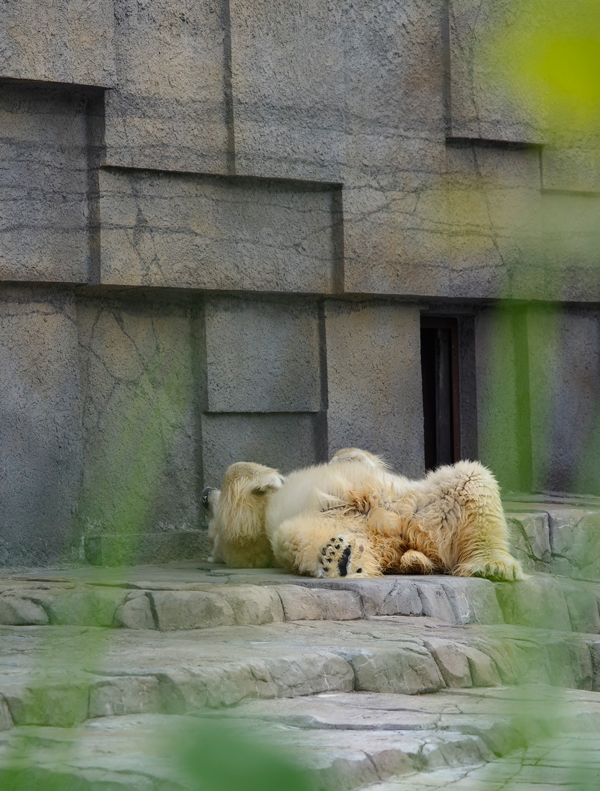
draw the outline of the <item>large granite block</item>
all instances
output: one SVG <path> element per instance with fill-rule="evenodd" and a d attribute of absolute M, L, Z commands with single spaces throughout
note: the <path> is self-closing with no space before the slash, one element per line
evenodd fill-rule
<path fill-rule="evenodd" d="M 354 0 L 345 3 L 342 17 L 346 98 L 345 109 L 348 136 L 357 140 L 378 137 L 384 144 L 393 140 L 397 150 L 411 139 L 442 138 L 444 117 L 441 21 L 441 5 L 423 0 L 392 0 L 385 4 L 374 4 L 368 0 Z M 350 167 L 367 163 L 347 158 Z"/>
<path fill-rule="evenodd" d="M 361 180 L 356 179 L 344 189 L 344 218 L 345 290 L 354 293 L 401 294 L 425 297 L 484 298 L 508 297 L 539 298 L 541 288 L 546 288 L 540 277 L 540 237 L 541 207 L 538 152 L 528 149 L 504 149 L 464 141 L 446 147 L 441 139 L 402 142 L 402 155 L 394 153 L 394 165 Z"/>
<path fill-rule="evenodd" d="M 321 404 L 318 317 L 316 303 L 268 301 L 233 298 L 212 298 L 207 300 L 205 310 L 207 356 L 208 410 L 212 412 L 318 412 Z"/>
<path fill-rule="evenodd" d="M 317 435 L 318 423 L 315 415 L 303 413 L 289 414 L 282 413 L 268 414 L 203 414 L 202 419 L 202 439 L 204 480 L 206 485 L 219 486 L 225 471 L 230 464 L 241 461 L 249 461 L 263 464 L 278 469 L 283 473 L 316 463 L 318 458 L 316 449 L 319 439 Z"/>
<path fill-rule="evenodd" d="M 419 478 L 423 473 L 423 424 L 420 359 L 420 320 L 418 307 L 384 303 L 347 303 L 328 301 L 325 308 L 328 383 L 328 436 L 330 455 L 342 447 L 356 446 L 384 456 L 393 467 L 403 474 Z"/>
<path fill-rule="evenodd" d="M 600 294 L 600 256 L 599 252 L 600 234 L 600 195 L 592 193 L 545 191 L 542 196 L 543 220 L 543 250 L 546 264 L 545 291 L 554 294 L 553 299 L 570 302 L 597 302 Z M 549 283 L 552 287 L 552 293 L 548 288 Z"/>
<path fill-rule="evenodd" d="M 552 573 L 571 577 L 577 579 L 600 580 L 600 514 L 596 511 L 572 508 L 553 508 L 549 511 L 550 533 L 552 552 L 551 569 Z"/>
<path fill-rule="evenodd" d="M 539 12 L 539 6 L 510 3 L 503 0 L 483 4 L 474 0 L 450 0 L 448 7 L 448 41 L 450 118 L 449 132 L 452 137 L 476 138 L 500 141 L 538 143 L 543 141 L 543 117 L 535 103 L 517 95 L 515 89 L 524 84 L 519 57 L 511 57 L 511 52 L 494 47 L 500 37 L 510 38 L 520 31 L 539 30 L 539 22 L 531 15 Z"/>
<path fill-rule="evenodd" d="M 566 144 L 542 147 L 542 158 L 543 188 L 549 190 L 555 190 L 592 193 L 600 193 L 600 143 L 595 139 L 578 142 L 570 141 Z"/>
<path fill-rule="evenodd" d="M 528 367 L 526 336 L 523 317 L 518 313 L 498 307 L 485 309 L 476 315 L 475 332 L 476 345 L 478 450 L 479 457 L 494 473 L 504 491 L 529 491 L 531 484 L 531 445 L 529 424 Z"/>
<path fill-rule="evenodd" d="M 195 317 L 189 307 L 147 300 L 99 300 L 82 296 L 78 305 L 82 386 L 84 391 L 83 414 L 85 461 L 80 519 L 88 537 L 107 535 L 100 563 L 110 564 L 109 551 L 112 545 L 117 556 L 112 561 L 123 563 L 123 542 L 130 541 L 131 559 L 148 556 L 148 548 L 140 544 L 143 533 L 165 533 L 167 540 L 173 532 L 198 528 L 200 519 L 198 494 L 201 489 L 201 464 L 197 426 L 199 412 L 194 378 L 196 353 L 193 329 Z M 109 541 L 120 535 L 123 541 Z"/>
<path fill-rule="evenodd" d="M 106 87 L 113 85 L 115 77 L 113 42 L 114 17 L 112 0 L 14 0 L 5 0 L 0 8 L 0 78 L 5 77 L 50 82 L 74 83 Z"/>
<path fill-rule="evenodd" d="M 537 512 L 530 513 L 506 514 L 510 537 L 509 546 L 512 555 L 520 561 L 524 570 L 531 571 L 550 572 L 552 558 L 550 540 L 549 518 L 547 513 Z"/>
<path fill-rule="evenodd" d="M 600 494 L 600 463 L 598 409 L 600 394 L 600 359 L 597 351 L 600 345 L 600 321 L 595 311 L 579 308 L 561 309 L 531 308 L 527 311 L 531 412 L 531 430 L 533 454 L 533 489 L 540 491 L 570 491 L 591 494 Z"/>
<path fill-rule="evenodd" d="M 0 565 L 44 565 L 65 559 L 72 535 L 73 519 L 77 506 L 82 467 L 80 382 L 78 364 L 78 343 L 74 300 L 70 294 L 58 290 L 4 287 L 0 294 Z"/>
<path fill-rule="evenodd" d="M 115 31 L 116 89 L 107 94 L 106 111 L 107 164 L 141 168 L 218 173 L 228 173 L 227 156 L 229 137 L 225 99 L 225 68 L 224 47 L 225 25 L 220 2 L 191 3 L 186 0 L 154 0 L 147 2 L 132 0 L 114 0 Z"/>
<path fill-rule="evenodd" d="M 567 632 L 571 631 L 571 622 L 567 605 L 563 591 L 559 583 L 553 578 L 549 576 L 537 576 L 515 583 L 496 583 L 496 592 L 503 616 L 506 623 L 535 628 L 544 628 Z"/>
<path fill-rule="evenodd" d="M 330 292 L 333 287 L 335 257 L 333 222 L 335 190 L 280 182 L 138 172 L 101 171 L 100 175 L 101 257 L 101 282 L 105 284 L 284 292 Z"/>
<path fill-rule="evenodd" d="M 334 182 L 340 182 L 344 139 L 344 64 L 342 16 L 345 4 L 330 4 L 314 0 L 305 0 L 301 3 L 290 3 L 285 0 L 230 0 L 231 25 L 232 87 L 235 133 L 235 171 L 240 174 L 283 177 Z"/>
<path fill-rule="evenodd" d="M 0 171 L 0 279 L 63 282 L 86 282 L 88 278 L 89 252 L 88 223 L 88 164 L 87 135 L 89 96 L 76 89 L 3 85 L 0 97 L 0 155 L 3 165 Z"/>

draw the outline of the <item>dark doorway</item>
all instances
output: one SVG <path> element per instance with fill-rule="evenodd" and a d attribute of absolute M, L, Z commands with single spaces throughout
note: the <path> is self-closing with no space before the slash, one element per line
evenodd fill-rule
<path fill-rule="evenodd" d="M 442 465 L 454 463 L 460 459 L 460 428 L 458 350 L 458 319 L 448 318 L 421 317 L 421 358 L 424 418 L 425 464 L 427 471 Z"/>

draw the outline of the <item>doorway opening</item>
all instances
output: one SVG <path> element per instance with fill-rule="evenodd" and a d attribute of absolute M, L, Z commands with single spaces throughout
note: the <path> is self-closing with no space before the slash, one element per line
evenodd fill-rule
<path fill-rule="evenodd" d="M 421 359 L 424 423 L 425 463 L 426 469 L 430 470 L 444 464 L 451 464 L 461 459 L 460 426 L 458 321 L 454 318 L 436 317 L 421 317 Z"/>

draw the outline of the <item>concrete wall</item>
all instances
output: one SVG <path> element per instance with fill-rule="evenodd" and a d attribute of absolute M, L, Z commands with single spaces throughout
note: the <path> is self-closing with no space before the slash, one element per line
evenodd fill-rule
<path fill-rule="evenodd" d="M 287 470 L 326 459 L 341 446 L 361 445 L 383 455 L 406 475 L 423 472 L 419 315 L 456 315 L 460 320 L 462 454 L 487 460 L 507 489 L 551 487 L 600 492 L 595 453 L 600 285 L 597 241 L 600 171 L 593 141 L 578 150 L 545 145 L 538 119 L 507 98 L 505 81 L 490 81 L 482 33 L 529 23 L 510 4 L 436 0 L 346 1 L 166 0 L 6 0 L 0 7 L 0 348 L 1 438 L 0 563 L 43 563 L 68 555 L 104 563 L 133 557 L 142 533 L 168 557 L 201 549 L 199 493 L 205 484 L 217 485 L 228 463 L 245 458 Z"/>

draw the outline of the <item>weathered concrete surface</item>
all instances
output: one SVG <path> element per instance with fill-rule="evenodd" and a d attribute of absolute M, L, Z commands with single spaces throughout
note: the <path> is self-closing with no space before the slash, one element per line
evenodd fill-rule
<path fill-rule="evenodd" d="M 332 190 L 326 187 L 259 180 L 230 180 L 206 176 L 147 173 L 143 171 L 100 171 L 101 263 L 100 283 L 112 285 L 285 292 L 332 292 L 334 256 Z"/>
<path fill-rule="evenodd" d="M 4 164 L 0 174 L 0 279 L 11 281 L 87 282 L 89 262 L 88 217 L 88 113 L 90 101 L 82 91 L 61 87 L 33 87 L 11 84 L 2 86 L 0 101 L 0 156 Z M 3 10 L 15 4 L 3 4 Z"/>
<path fill-rule="evenodd" d="M 491 463 L 505 489 L 565 488 L 600 493 L 594 408 L 598 395 L 596 307 L 600 294 L 597 178 L 592 137 L 574 148 L 559 140 L 541 152 L 531 116 L 507 105 L 504 88 L 512 63 L 503 64 L 500 83 L 492 84 L 485 62 L 486 34 L 529 23 L 504 1 L 480 10 L 469 0 L 408 0 L 333 4 L 219 0 L 197 5 L 187 0 L 5 1 L 0 11 L 1 155 L 0 279 L 30 283 L 30 310 L 46 298 L 44 283 L 61 283 L 79 306 L 72 328 L 81 347 L 54 335 L 82 412 L 79 429 L 56 424 L 52 400 L 44 408 L 15 394 L 16 410 L 29 425 L 57 428 L 42 433 L 61 450 L 51 476 L 70 479 L 68 498 L 61 487 L 45 487 L 43 505 L 12 509 L 5 531 L 35 532 L 48 542 L 47 562 L 59 556 L 75 510 L 89 530 L 73 537 L 80 557 L 95 563 L 160 560 L 203 552 L 197 496 L 204 484 L 217 485 L 228 463 L 246 458 L 287 470 L 326 459 L 342 445 L 363 444 L 413 476 L 423 473 L 418 315 L 461 315 L 461 382 L 462 454 Z M 532 527 L 517 549 L 530 568 L 598 578 L 599 570 L 581 554 L 548 562 L 546 546 L 531 546 Z M 577 303 L 537 332 L 534 312 L 519 306 L 519 320 L 492 317 L 487 305 L 507 299 Z M 180 389 L 194 393 L 187 412 L 168 389 L 166 370 L 154 374 L 151 336 L 172 363 Z M 4 563 L 40 563 L 44 554 L 18 547 L 5 537 Z M 26 438 L 18 456 L 37 481 L 39 455 Z M 145 417 L 160 402 L 171 415 L 158 428 Z M 21 497 L 23 476 L 7 468 L 12 498 Z M 13 326 L 17 345 L 29 343 L 29 329 Z M 49 510 L 62 514 L 60 530 L 46 522 Z M 239 310 L 210 312 L 217 303 L 239 304 Z M 114 307 L 115 290 L 126 291 L 125 308 Z M 11 435 L 1 453 L 12 459 L 16 438 Z M 543 347 L 548 337 L 557 337 L 556 349 Z M 206 327 L 200 311 L 209 302 Z"/>
<path fill-rule="evenodd" d="M 420 378 L 420 353 L 419 314 L 417 308 L 386 303 L 357 304 L 328 301 L 325 308 L 328 391 L 328 439 L 331 456 L 335 450 L 345 447 L 360 447 L 379 453 L 401 473 L 408 476 L 419 476 L 423 467 L 422 448 L 411 443 L 409 438 L 421 430 L 423 418 Z M 396 353 L 400 347 L 403 354 Z"/>
<path fill-rule="evenodd" d="M 5 781 L 7 757 L 24 736 L 36 737 L 22 769 L 47 785 L 59 772 L 83 789 L 188 788 L 162 746 L 161 733 L 181 727 L 190 733 L 203 718 L 209 730 L 220 727 L 220 719 L 230 715 L 234 726 L 287 754 L 309 771 L 317 788 L 344 789 L 428 775 L 436 788 L 452 767 L 479 767 L 506 755 L 551 734 L 600 730 L 600 645 L 597 586 L 538 574 L 522 583 L 495 584 L 483 579 L 395 577 L 379 580 L 318 580 L 294 577 L 279 570 L 236 570 L 189 562 L 170 566 L 3 574 L 0 583 L 0 612 L 10 616 L 35 606 L 56 626 L 0 626 L 0 780 Z M 59 745 L 72 744 L 68 762 L 52 760 Z M 532 682 L 531 688 L 501 686 Z"/>
<path fill-rule="evenodd" d="M 317 306 L 313 301 L 305 303 L 224 298 L 209 298 L 205 305 L 205 320 L 206 324 L 208 412 L 317 412 L 321 409 L 320 355 Z"/>
<path fill-rule="evenodd" d="M 26 287 L 20 288 L 5 286 L 1 288 L 0 317 L 0 442 L 1 449 L 0 466 L 0 564 L 52 563 L 68 554 L 79 491 L 82 456 L 80 398 L 75 305 L 72 294 L 62 289 L 48 289 L 41 293 Z"/>
<path fill-rule="evenodd" d="M 527 327 L 529 354 L 533 480 L 534 490 L 569 491 L 595 494 L 600 492 L 599 459 L 597 446 L 598 414 L 597 406 L 600 393 L 600 367 L 596 351 L 600 338 L 600 323 L 593 310 L 570 308 L 564 310 L 529 307 L 527 314 Z M 549 370 L 553 372 L 552 376 L 546 375 Z"/>
<path fill-rule="evenodd" d="M 132 562 L 133 557 L 155 560 L 160 554 L 161 545 L 172 551 L 178 539 L 174 532 L 192 532 L 201 525 L 199 494 L 203 486 L 197 426 L 199 405 L 194 376 L 198 353 L 195 343 L 195 325 L 200 319 L 195 308 L 148 299 L 142 302 L 131 300 L 112 301 L 84 299 L 78 302 L 77 311 L 83 403 L 84 452 L 82 493 L 80 500 L 79 519 L 86 537 L 85 551 L 88 561 L 109 565 Z M 201 544 L 192 534 L 178 549 L 198 549 Z M 161 533 L 166 536 L 152 547 L 152 533 Z"/>
<path fill-rule="evenodd" d="M 600 193 L 600 147 L 596 139 L 593 135 L 591 139 L 572 142 L 566 145 L 545 145 L 542 150 L 543 182 L 544 189 L 583 193 Z"/>
<path fill-rule="evenodd" d="M 114 0 L 114 41 L 116 65 L 116 88 L 108 93 L 106 103 L 106 160 L 108 164 L 128 167 L 211 173 L 228 173 L 228 137 L 225 77 L 224 40 L 227 25 L 219 2 L 195 3 L 155 0 L 150 4 L 140 4 L 131 0 Z"/>
<path fill-rule="evenodd" d="M 345 135 L 344 123 L 345 93 L 344 27 L 341 21 L 347 12 L 343 4 L 336 6 L 311 0 L 300 5 L 283 2 L 269 3 L 259 0 L 248 2 L 234 0 L 230 2 L 231 26 L 233 118 L 235 130 L 235 163 L 238 174 L 281 177 L 334 182 L 341 182 Z"/>
<path fill-rule="evenodd" d="M 229 465 L 240 460 L 250 460 L 275 468 L 284 473 L 324 460 L 322 429 L 317 415 L 313 413 L 229 414 L 207 413 L 202 415 L 203 468 L 206 485 L 220 486 L 224 473 Z"/>
<path fill-rule="evenodd" d="M 441 142 L 419 141 L 406 148 L 402 156 L 409 161 L 398 163 L 397 170 L 403 177 L 385 187 L 381 184 L 349 184 L 344 193 L 345 263 L 346 290 L 353 293 L 402 294 L 424 297 L 483 298 L 552 298 L 551 294 L 561 293 L 565 280 L 555 276 L 541 280 L 540 238 L 541 202 L 539 191 L 539 155 L 531 150 L 508 150 L 482 147 L 472 142 L 461 142 L 446 146 Z M 583 277 L 588 284 L 595 283 L 595 272 L 590 267 Z M 429 163 L 424 174 L 422 170 L 424 162 Z"/>
<path fill-rule="evenodd" d="M 549 514 L 544 512 L 509 514 L 507 519 L 511 538 L 510 542 L 511 552 L 521 563 L 524 570 L 531 571 L 549 572 L 552 567 L 556 574 L 556 558 L 552 558 L 552 548 L 550 542 Z M 577 574 L 566 572 L 564 576 L 577 576 Z M 568 569 L 573 573 L 575 569 Z"/>
<path fill-rule="evenodd" d="M 159 523 L 158 527 L 163 528 L 163 532 L 133 532 L 124 534 L 96 533 L 101 527 L 97 522 L 89 526 L 90 534 L 83 535 L 83 547 L 85 560 L 95 566 L 120 566 L 132 563 L 164 563 L 190 557 L 204 558 L 210 555 L 210 549 L 207 531 L 201 528 L 188 530 L 176 527 L 171 523 Z"/>
<path fill-rule="evenodd" d="M 600 200 L 598 194 L 595 190 L 589 193 L 549 191 L 543 193 L 543 231 L 544 253 L 547 270 L 555 284 L 554 290 L 560 300 L 586 303 L 589 299 L 585 296 L 596 290 L 598 282 L 598 219 L 600 215 Z M 568 267 L 569 275 L 565 274 Z"/>
<path fill-rule="evenodd" d="M 483 7 L 472 0 L 452 0 L 448 5 L 448 37 L 450 116 L 449 132 L 452 137 L 485 139 L 495 141 L 541 143 L 544 139 L 543 129 L 544 119 L 539 106 L 514 96 L 514 87 L 522 83 L 522 75 L 518 71 L 519 66 L 500 44 L 494 54 L 493 45 L 501 43 L 496 40 L 497 35 L 511 36 L 516 31 L 526 31 L 536 24 L 535 15 L 528 6 L 517 7 L 508 3 L 487 4 Z"/>
<path fill-rule="evenodd" d="M 349 620 L 383 616 L 424 617 L 454 625 L 477 624 L 490 626 L 508 624 L 600 635 L 600 584 L 534 573 L 519 583 L 494 583 L 486 579 L 445 576 L 390 576 L 380 579 L 322 580 L 291 575 L 280 569 L 228 569 L 219 564 L 198 561 L 154 567 L 72 570 L 68 576 L 7 575 L 0 582 L 0 622 L 7 624 L 27 623 L 25 613 L 30 611 L 32 601 L 43 609 L 35 610 L 42 623 L 54 623 L 125 626 L 129 628 L 196 629 L 228 624 L 249 625 L 284 620 Z M 167 621 L 160 622 L 157 603 L 167 591 Z M 125 597 L 126 589 L 134 589 Z"/>
<path fill-rule="evenodd" d="M 83 789 L 167 789 L 180 791 L 192 787 L 174 748 L 174 735 L 196 733 L 200 755 L 207 733 L 219 732 L 232 743 L 250 738 L 258 749 L 274 749 L 307 771 L 313 788 L 329 789 L 367 787 L 379 791 L 410 788 L 445 788 L 444 783 L 456 781 L 459 789 L 514 787 L 505 783 L 517 773 L 524 789 L 544 781 L 570 788 L 575 767 L 587 769 L 586 779 L 592 780 L 591 769 L 597 762 L 598 701 L 588 693 L 557 694 L 540 686 L 491 691 L 454 691 L 418 697 L 389 694 L 330 693 L 287 702 L 270 701 L 248 702 L 229 713 L 199 719 L 178 715 L 164 716 L 144 712 L 121 716 L 108 715 L 75 729 L 20 727 L 0 740 L 0 779 L 7 780 L 6 757 L 11 749 L 19 755 L 19 739 L 30 737 L 36 743 L 27 750 L 26 777 L 47 783 L 61 775 Z M 67 750 L 69 761 L 57 766 L 56 755 Z M 149 699 L 153 692 L 146 679 L 138 679 Z M 474 776 L 480 784 L 462 784 L 460 780 Z M 552 738 L 547 738 L 550 715 L 552 719 Z"/>
<path fill-rule="evenodd" d="M 534 682 L 575 689 L 600 690 L 597 667 L 598 637 L 511 627 L 453 627 L 434 621 L 390 617 L 368 621 L 344 622 L 301 621 L 241 627 L 229 626 L 187 631 L 100 630 L 89 627 L 2 627 L 2 647 L 0 657 L 0 693 L 6 700 L 14 723 L 68 726 L 91 716 L 89 706 L 102 713 L 103 708 L 90 697 L 91 691 L 105 685 L 104 699 L 120 700 L 122 714 L 146 711 L 181 713 L 233 705 L 247 699 L 295 698 L 322 692 L 348 691 L 413 694 L 456 688 Z M 162 616 L 166 615 L 165 599 L 173 594 L 164 593 L 158 602 Z M 148 683 L 155 690 L 147 700 Z M 64 667 L 64 657 L 69 655 L 69 670 Z"/>
<path fill-rule="evenodd" d="M 574 789 L 595 788 L 600 780 L 600 771 L 597 766 L 598 760 L 597 737 L 569 732 L 559 737 L 542 739 L 505 757 L 485 765 L 465 767 L 438 769 L 429 774 L 414 774 L 369 786 L 369 791 L 412 791 L 417 788 L 432 791 L 450 788 L 457 791 L 501 791 L 506 788 L 512 791 L 534 791 L 540 788 L 550 788 L 554 791 L 570 791 Z"/>
<path fill-rule="evenodd" d="M 531 486 L 531 435 L 526 429 L 529 419 L 528 404 L 524 397 L 527 393 L 528 382 L 524 383 L 527 371 L 526 342 L 521 331 L 523 320 L 519 314 L 513 311 L 488 308 L 478 313 L 475 321 L 477 398 L 477 433 L 479 458 L 493 470 L 502 488 L 509 491 L 529 491 Z"/>
<path fill-rule="evenodd" d="M 35 0 L 6 0 L 0 12 L 0 78 L 6 78 L 61 83 L 76 83 L 93 86 L 110 86 L 114 84 L 115 74 L 113 43 L 114 13 L 112 0 L 70 0 L 66 2 L 55 0 L 39 3 Z"/>

